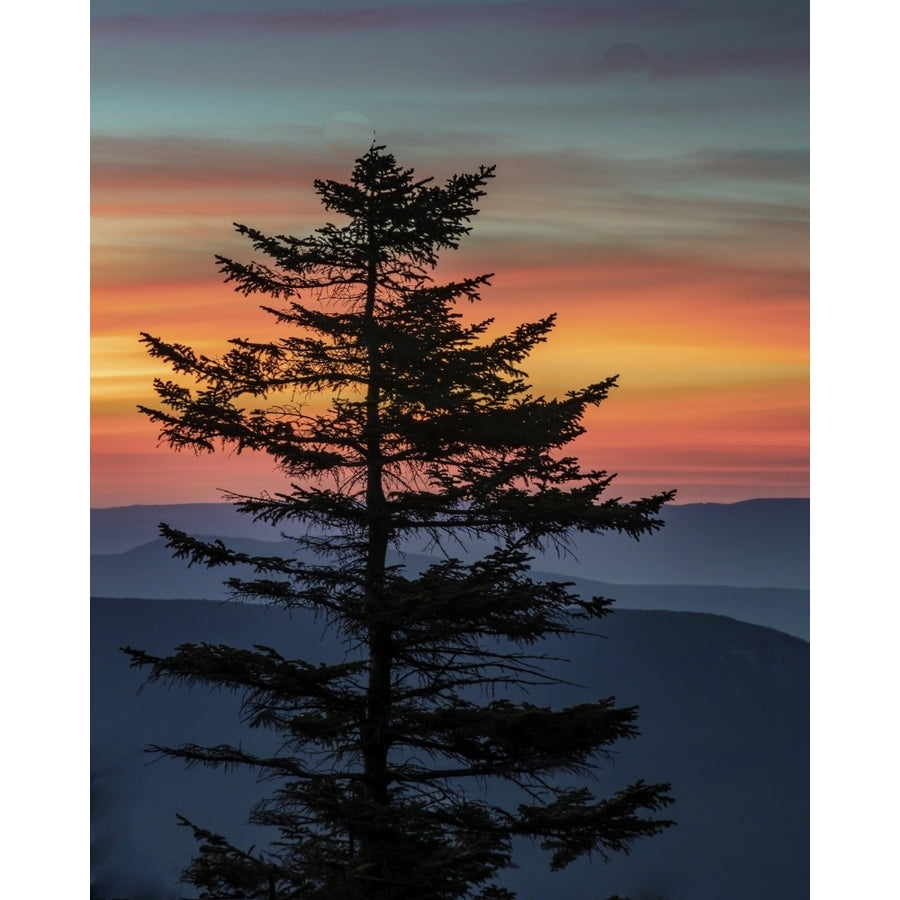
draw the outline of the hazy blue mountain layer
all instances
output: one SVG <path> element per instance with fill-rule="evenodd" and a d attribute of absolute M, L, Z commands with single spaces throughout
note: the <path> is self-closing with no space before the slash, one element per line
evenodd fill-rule
<path fill-rule="evenodd" d="M 677 803 L 670 811 L 678 826 L 637 846 L 630 857 L 580 863 L 558 874 L 546 872 L 546 860 L 538 848 L 522 847 L 521 868 L 504 879 L 525 900 L 606 897 L 615 893 L 636 900 L 794 900 L 808 895 L 809 644 L 786 634 L 719 616 L 680 612 L 620 610 L 599 625 L 605 638 L 582 638 L 545 648 L 571 661 L 562 665 L 568 679 L 586 686 L 530 695 L 531 702 L 563 705 L 614 694 L 621 705 L 640 705 L 642 737 L 626 744 L 601 774 L 598 792 L 609 793 L 633 779 L 670 780 Z M 140 750 L 147 743 L 241 742 L 250 747 L 264 736 L 246 732 L 236 721 L 236 696 L 150 685 L 139 694 L 142 677 L 117 648 L 127 643 L 162 654 L 187 641 L 222 642 L 240 646 L 262 643 L 313 662 L 341 650 L 308 617 L 255 606 L 183 600 L 96 600 L 92 601 L 91 641 L 92 721 L 92 896 L 163 900 L 188 893 L 175 883 L 194 846 L 189 833 L 175 825 L 176 810 L 204 826 L 223 829 L 248 846 L 260 838 L 243 824 L 250 805 L 273 786 L 255 784 L 248 774 L 186 771 L 173 761 L 151 762 Z"/>
<path fill-rule="evenodd" d="M 537 569 L 617 584 L 720 585 L 809 589 L 809 501 L 805 499 L 752 500 L 731 504 L 692 504 L 668 506 L 664 511 L 665 529 L 638 542 L 622 535 L 580 536 L 575 541 L 570 555 L 547 554 L 534 565 Z M 122 553 L 158 538 L 157 524 L 162 521 L 193 534 L 280 540 L 278 529 L 254 523 L 225 503 L 161 506 L 134 506 L 91 510 L 91 553 L 96 554 Z M 426 548 L 409 546 L 411 552 L 426 552 Z"/>
<path fill-rule="evenodd" d="M 715 585 L 664 585 L 614 584 L 550 572 L 535 574 L 539 578 L 571 581 L 582 596 L 602 596 L 615 599 L 619 608 L 706 612 L 730 616 L 739 620 L 775 628 L 798 637 L 809 640 L 809 591 L 793 588 L 755 588 Z M 229 575 L 252 576 L 249 569 L 208 569 L 204 567 L 188 567 L 183 560 L 173 559 L 162 538 L 118 554 L 91 556 L 91 592 L 96 597 L 141 597 L 151 599 L 196 599 L 223 600 L 229 597 L 223 581 Z M 261 555 L 290 555 L 295 547 L 289 542 L 273 543 L 244 538 L 228 538 L 228 543 L 236 549 Z M 436 559 L 418 554 L 406 554 L 403 561 L 416 573 Z M 555 560 L 544 558 L 542 562 L 550 566 Z M 390 561 L 400 562 L 395 554 Z"/>

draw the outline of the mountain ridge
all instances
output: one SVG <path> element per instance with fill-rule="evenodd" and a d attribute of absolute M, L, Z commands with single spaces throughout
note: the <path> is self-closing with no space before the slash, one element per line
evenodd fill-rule
<path fill-rule="evenodd" d="M 670 811 L 678 824 L 662 835 L 638 843 L 628 857 L 617 856 L 608 864 L 583 860 L 560 873 L 550 873 L 537 847 L 519 846 L 519 868 L 505 872 L 501 882 L 517 891 L 521 900 L 558 896 L 630 896 L 635 900 L 721 900 L 789 900 L 808 895 L 808 763 L 809 644 L 783 633 L 712 614 L 617 610 L 600 623 L 603 638 L 587 636 L 547 645 L 548 656 L 558 657 L 570 684 L 549 696 L 529 694 L 529 701 L 567 705 L 599 692 L 623 705 L 638 705 L 641 736 L 623 746 L 598 774 L 602 794 L 638 778 L 671 781 L 676 804 Z M 252 801 L 267 792 L 249 773 L 188 772 L 169 760 L 149 767 L 141 749 L 149 743 L 220 742 L 252 739 L 238 727 L 236 696 L 155 685 L 142 690 L 143 677 L 117 648 L 130 643 L 153 653 L 167 653 L 180 643 L 203 640 L 241 646 L 260 643 L 313 662 L 341 650 L 334 635 L 312 626 L 311 617 L 254 605 L 203 601 L 94 599 L 91 604 L 92 802 L 92 896 L 129 896 L 163 900 L 175 897 L 178 872 L 195 849 L 189 834 L 175 826 L 176 811 L 247 846 L 258 839 L 243 824 Z"/>
<path fill-rule="evenodd" d="M 809 500 L 804 498 L 753 499 L 731 504 L 705 503 L 666 506 L 662 516 L 667 525 L 639 542 L 619 534 L 575 535 L 568 554 L 543 553 L 536 558 L 534 567 L 551 572 L 617 584 L 706 585 L 809 589 Z M 186 532 L 227 538 L 279 539 L 281 530 L 241 515 L 230 504 L 222 503 L 97 508 L 91 510 L 91 554 L 96 556 L 124 552 L 158 538 L 158 524 L 163 521 Z M 471 559 L 490 549 L 488 542 L 471 541 L 468 553 L 453 553 Z M 426 548 L 407 543 L 402 550 L 421 554 Z"/>
<path fill-rule="evenodd" d="M 579 596 L 604 596 L 615 600 L 617 609 L 651 609 L 710 613 L 729 616 L 751 624 L 774 628 L 809 641 L 809 591 L 792 588 L 768 588 L 710 585 L 619 584 L 533 569 L 532 576 L 539 581 L 561 580 L 571 583 Z M 189 567 L 184 561 L 173 558 L 162 537 L 118 554 L 91 555 L 91 594 L 95 597 L 125 597 L 153 599 L 227 600 L 230 594 L 223 583 L 226 576 L 252 577 L 250 567 L 221 568 Z M 229 538 L 233 549 L 262 556 L 289 555 L 296 549 L 288 540 L 277 543 L 247 538 Z M 420 554 L 404 554 L 402 560 L 414 575 L 438 559 Z M 401 554 L 393 553 L 390 562 L 401 562 Z M 209 541 L 216 536 L 197 535 Z"/>

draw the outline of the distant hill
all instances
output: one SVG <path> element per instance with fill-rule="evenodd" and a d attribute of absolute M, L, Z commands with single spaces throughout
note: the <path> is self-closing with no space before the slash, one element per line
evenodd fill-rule
<path fill-rule="evenodd" d="M 534 564 L 536 569 L 610 583 L 642 585 L 728 585 L 738 587 L 809 589 L 809 501 L 805 499 L 770 499 L 727 504 L 704 503 L 667 506 L 664 512 L 666 528 L 639 541 L 615 534 L 576 537 L 571 555 L 546 554 Z M 122 507 L 91 510 L 91 554 L 122 553 L 158 538 L 157 523 L 164 522 L 193 534 L 279 541 L 281 533 L 267 525 L 254 523 L 224 503 Z M 409 551 L 424 552 L 425 548 L 410 546 Z"/>
<path fill-rule="evenodd" d="M 161 505 L 140 505 L 90 509 L 91 554 L 120 553 L 150 542 L 159 537 L 158 525 L 163 522 L 192 534 L 217 535 L 224 537 L 246 537 L 270 541 L 279 539 L 279 531 L 268 525 L 253 523 L 249 517 L 241 515 L 228 502 Z"/>
<path fill-rule="evenodd" d="M 601 774 L 598 790 L 606 794 L 637 778 L 671 781 L 677 804 L 669 811 L 679 824 L 661 836 L 639 843 L 629 857 L 579 863 L 561 873 L 548 873 L 544 854 L 529 845 L 521 847 L 520 869 L 507 873 L 503 882 L 519 892 L 520 900 L 628 896 L 633 900 L 794 900 L 808 895 L 809 644 L 779 632 L 714 615 L 620 610 L 599 625 L 606 639 L 584 637 L 559 645 L 549 641 L 547 651 L 571 659 L 562 670 L 570 680 L 586 686 L 529 695 L 532 702 L 562 705 L 614 694 L 621 705 L 639 704 L 642 737 L 625 744 Z M 205 826 L 222 829 L 247 847 L 258 838 L 243 824 L 248 807 L 272 786 L 258 786 L 247 774 L 186 770 L 170 760 L 151 765 L 140 749 L 148 743 L 243 741 L 249 747 L 262 738 L 239 727 L 234 695 L 149 686 L 138 695 L 142 679 L 118 648 L 127 643 L 161 654 L 184 642 L 202 640 L 244 646 L 259 642 L 315 662 L 337 651 L 333 638 L 301 616 L 256 606 L 196 601 L 94 599 L 91 620 L 92 844 L 92 896 L 169 900 L 186 892 L 175 880 L 195 848 L 188 832 L 175 826 L 176 810 Z"/>
<path fill-rule="evenodd" d="M 730 616 L 743 621 L 775 628 L 804 639 L 809 640 L 809 594 L 807 590 L 780 588 L 753 588 L 717 585 L 663 585 L 615 584 L 549 572 L 535 572 L 538 578 L 571 581 L 582 596 L 602 596 L 616 599 L 617 608 L 707 612 Z M 183 560 L 174 559 L 162 539 L 158 539 L 119 554 L 91 556 L 91 594 L 102 597 L 140 597 L 148 599 L 194 599 L 223 600 L 229 598 L 223 580 L 232 575 L 250 577 L 253 573 L 245 567 L 235 569 L 188 567 Z M 290 555 L 296 548 L 289 542 L 274 543 L 245 538 L 229 538 L 229 544 L 236 549 L 260 555 Z M 420 571 L 435 559 L 424 555 L 408 554 L 403 559 L 413 572 Z M 541 562 L 550 566 L 558 561 L 545 557 Z M 400 562 L 396 553 L 391 561 Z"/>
<path fill-rule="evenodd" d="M 579 535 L 575 537 L 571 556 L 545 554 L 536 568 L 618 584 L 722 585 L 809 589 L 809 499 L 775 499 L 770 500 L 752 500 L 731 504 L 692 504 L 665 507 L 662 516 L 666 523 L 661 530 L 638 541 L 619 534 Z"/>

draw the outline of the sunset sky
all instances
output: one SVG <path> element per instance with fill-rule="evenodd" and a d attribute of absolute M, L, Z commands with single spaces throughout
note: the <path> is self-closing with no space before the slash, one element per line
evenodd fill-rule
<path fill-rule="evenodd" d="M 92 380 L 91 505 L 216 501 L 221 488 L 252 492 L 280 485 L 269 459 L 179 455 L 157 445 L 156 427 L 135 411 L 137 403 L 153 403 L 152 378 L 166 373 L 137 344 L 140 330 L 218 354 L 229 337 L 265 337 L 272 319 L 220 281 L 213 254 L 249 259 L 252 249 L 233 232 L 232 222 L 302 236 L 328 220 L 312 189 L 313 178 L 344 179 L 373 136 L 420 176 L 445 177 L 495 162 L 498 169 L 462 249 L 445 257 L 436 277 L 496 272 L 479 312 L 505 327 L 556 311 L 558 328 L 528 366 L 536 391 L 554 395 L 619 372 L 620 388 L 586 422 L 588 431 L 573 447 L 585 465 L 619 472 L 616 493 L 626 498 L 677 487 L 679 503 L 808 496 L 809 230 L 809 48 L 807 3 L 764 0 L 649 3 L 601 0 L 365 3 L 360 0 L 94 0 L 91 6 Z"/>

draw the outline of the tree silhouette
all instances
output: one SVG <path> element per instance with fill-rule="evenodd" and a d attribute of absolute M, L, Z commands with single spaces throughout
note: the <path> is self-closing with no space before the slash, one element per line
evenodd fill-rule
<path fill-rule="evenodd" d="M 613 478 L 604 471 L 582 471 L 577 460 L 558 451 L 583 432 L 583 413 L 609 395 L 615 376 L 551 400 L 533 394 L 519 365 L 553 328 L 554 315 L 490 338 L 491 319 L 468 323 L 457 309 L 460 301 L 476 301 L 490 274 L 437 285 L 431 277 L 440 250 L 457 248 L 495 167 L 451 177 L 442 187 L 403 168 L 375 144 L 355 164 L 349 183 L 314 182 L 325 209 L 343 218 L 302 239 L 235 226 L 267 261 L 242 263 L 217 256 L 220 270 L 242 295 L 262 294 L 282 304 L 261 307 L 290 332 L 268 343 L 237 339 L 219 360 L 142 333 L 148 351 L 185 379 L 154 382 L 163 409 L 140 409 L 161 426 L 161 439 L 176 448 L 254 450 L 271 454 L 287 480 L 284 493 L 229 497 L 242 513 L 295 531 L 296 556 L 257 557 L 160 526 L 176 556 L 207 566 L 251 565 L 257 577 L 227 580 L 235 596 L 313 612 L 345 642 L 345 656 L 317 666 L 262 645 L 246 649 L 206 644 L 184 645 L 165 658 L 127 647 L 133 666 L 147 666 L 149 680 L 238 690 L 247 726 L 270 730 L 280 738 L 272 754 L 256 754 L 238 745 L 147 748 L 194 765 L 252 768 L 277 785 L 251 812 L 251 821 L 279 835 L 266 850 L 239 850 L 233 843 L 182 818 L 201 845 L 184 878 L 206 897 L 411 898 L 514 897 L 491 880 L 512 861 L 514 839 L 537 840 L 555 870 L 586 854 L 617 852 L 673 823 L 654 815 L 670 803 L 669 785 L 638 782 L 602 800 L 581 785 L 616 742 L 636 735 L 636 708 L 618 708 L 610 697 L 559 710 L 525 702 L 515 689 L 566 683 L 549 671 L 545 639 L 578 634 L 609 611 L 611 600 L 574 596 L 566 584 L 531 580 L 531 555 L 549 546 L 564 547 L 574 532 L 619 531 L 638 537 L 661 526 L 657 515 L 674 491 L 627 503 L 603 496 Z M 427 541 L 437 561 L 418 573 L 387 554 L 415 540 Z M 472 563 L 452 553 L 468 543 L 489 548 Z M 516 790 L 511 804 L 483 787 L 499 781 Z"/>

